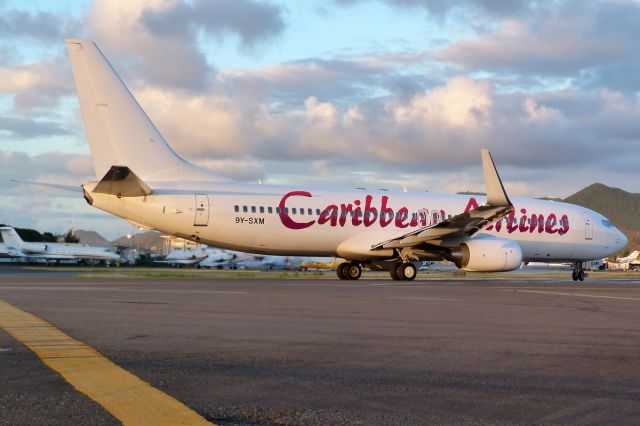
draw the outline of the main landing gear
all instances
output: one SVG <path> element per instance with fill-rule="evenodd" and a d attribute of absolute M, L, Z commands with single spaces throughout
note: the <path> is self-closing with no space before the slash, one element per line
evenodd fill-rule
<path fill-rule="evenodd" d="M 573 281 L 584 281 L 585 277 L 585 273 L 584 271 L 582 262 L 579 262 L 574 265 L 574 269 L 572 273 L 572 277 Z"/>
<path fill-rule="evenodd" d="M 407 262 L 403 262 L 391 266 L 390 271 L 390 275 L 393 280 L 398 280 L 411 281 L 415 279 L 417 274 L 417 270 L 413 263 Z"/>
<path fill-rule="evenodd" d="M 362 273 L 362 268 L 360 264 L 353 262 L 346 262 L 339 264 L 336 270 L 338 278 L 342 280 L 357 280 L 361 277 Z"/>

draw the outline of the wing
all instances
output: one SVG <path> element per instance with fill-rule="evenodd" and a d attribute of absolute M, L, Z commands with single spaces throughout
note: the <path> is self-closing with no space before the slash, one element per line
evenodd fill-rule
<path fill-rule="evenodd" d="M 373 245 L 372 249 L 383 249 L 413 247 L 426 243 L 441 246 L 449 246 L 456 245 L 469 238 L 488 224 L 511 213 L 514 208 L 508 197 L 491 156 L 488 150 L 484 149 L 481 152 L 482 158 L 484 179 L 487 192 L 487 200 L 485 205 L 461 214 L 454 216 L 439 223 L 412 231 Z"/>

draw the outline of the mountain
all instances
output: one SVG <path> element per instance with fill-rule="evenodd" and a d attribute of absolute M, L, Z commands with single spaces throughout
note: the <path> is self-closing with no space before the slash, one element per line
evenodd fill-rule
<path fill-rule="evenodd" d="M 640 193 L 630 193 L 618 188 L 609 187 L 600 183 L 595 183 L 564 199 L 564 201 L 573 204 L 580 205 L 595 211 L 609 218 L 613 224 L 626 234 L 629 240 L 629 249 L 632 250 L 640 247 L 640 221 L 638 217 L 640 210 Z"/>
<path fill-rule="evenodd" d="M 612 188 L 600 183 L 595 183 L 568 197 L 563 201 L 586 207 L 604 215 L 611 220 L 613 224 L 622 230 L 629 231 L 640 231 L 640 222 L 638 219 L 638 212 L 640 212 L 640 194 L 636 193 L 630 193 L 618 188 Z"/>
<path fill-rule="evenodd" d="M 131 238 L 125 235 L 111 242 L 112 245 L 136 248 L 141 248 L 153 251 L 161 251 L 163 247 L 163 240 L 160 233 L 155 231 L 148 231 L 132 235 Z"/>
<path fill-rule="evenodd" d="M 80 230 L 74 230 L 74 234 L 78 239 L 80 243 L 87 244 L 94 246 L 108 246 L 110 243 L 103 237 L 95 231 L 88 231 L 78 229 Z"/>

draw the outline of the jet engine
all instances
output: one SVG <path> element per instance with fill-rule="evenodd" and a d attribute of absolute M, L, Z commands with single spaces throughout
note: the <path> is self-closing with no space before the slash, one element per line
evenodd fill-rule
<path fill-rule="evenodd" d="M 522 259 L 522 249 L 516 241 L 498 238 L 476 238 L 470 240 L 451 250 L 450 260 L 460 269 L 473 272 L 498 272 L 515 270 L 520 267 Z"/>

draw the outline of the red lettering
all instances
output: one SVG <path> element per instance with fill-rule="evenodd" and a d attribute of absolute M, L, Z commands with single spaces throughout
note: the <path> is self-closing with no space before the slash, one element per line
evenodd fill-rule
<path fill-rule="evenodd" d="M 377 214 L 377 208 L 371 207 L 372 197 L 371 195 L 367 195 L 365 199 L 364 219 L 364 223 L 365 227 L 368 227 L 375 223 Z"/>
<path fill-rule="evenodd" d="M 531 224 L 529 228 L 529 232 L 532 233 L 537 229 L 539 234 L 540 233 L 544 232 L 544 216 L 541 214 L 535 215 L 537 214 L 532 214 L 531 217 Z"/>
<path fill-rule="evenodd" d="M 548 216 L 545 227 L 545 232 L 551 234 L 557 233 L 559 231 L 556 229 L 554 229 L 555 223 L 557 219 L 556 214 L 552 213 Z"/>
<path fill-rule="evenodd" d="M 401 207 L 398 211 L 396 215 L 395 222 L 395 226 L 399 228 L 404 228 L 408 227 L 408 224 L 404 223 L 407 218 L 408 214 L 408 209 L 405 207 Z"/>
<path fill-rule="evenodd" d="M 358 226 L 362 224 L 362 220 L 360 218 L 362 215 L 362 210 L 360 206 L 360 200 L 355 200 L 354 203 L 357 207 L 355 208 L 354 213 L 352 219 L 352 225 L 354 226 Z"/>
<path fill-rule="evenodd" d="M 561 227 L 558 231 L 559 235 L 563 235 L 567 233 L 569 230 L 569 222 L 568 217 L 565 213 L 561 218 L 560 223 Z"/>
<path fill-rule="evenodd" d="M 388 196 L 382 196 L 382 200 L 380 212 L 380 223 L 381 227 L 385 227 L 389 225 L 394 219 L 394 213 L 392 209 L 387 207 Z"/>
<path fill-rule="evenodd" d="M 341 204 L 341 213 L 339 219 L 339 224 L 342 228 L 345 225 L 347 217 L 352 211 L 352 205 L 350 204 Z"/>
<path fill-rule="evenodd" d="M 288 228 L 297 230 L 307 228 L 313 225 L 316 221 L 311 221 L 303 223 L 295 222 L 288 214 L 286 208 L 286 202 L 290 197 L 297 196 L 312 197 L 311 193 L 304 191 L 292 191 L 283 196 L 279 204 L 280 213 L 279 214 L 280 219 L 283 225 Z"/>
<path fill-rule="evenodd" d="M 318 220 L 318 224 L 322 225 L 330 221 L 330 226 L 334 227 L 337 226 L 338 212 L 338 207 L 332 204 L 326 207 L 321 214 Z"/>
<path fill-rule="evenodd" d="M 529 228 L 527 222 L 527 217 L 526 212 L 527 212 L 525 208 L 522 208 L 520 211 L 523 215 L 520 220 L 519 229 L 520 232 L 526 232 Z"/>
<path fill-rule="evenodd" d="M 515 212 L 511 212 L 507 217 L 508 220 L 507 225 L 507 229 L 508 233 L 512 233 L 516 231 L 518 229 L 518 225 L 515 220 Z"/>
<path fill-rule="evenodd" d="M 469 211 L 469 210 L 476 209 L 479 207 L 477 202 L 475 198 L 471 197 L 473 198 L 470 198 L 464 211 L 465 213 Z"/>

